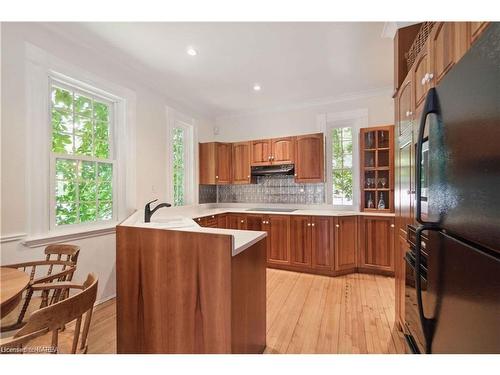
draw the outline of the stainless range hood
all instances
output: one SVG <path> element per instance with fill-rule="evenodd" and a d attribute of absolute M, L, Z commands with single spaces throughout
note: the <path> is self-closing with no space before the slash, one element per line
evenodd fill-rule
<path fill-rule="evenodd" d="M 261 176 L 284 175 L 294 175 L 294 164 L 284 164 L 282 165 L 260 166 L 251 166 L 251 176 Z"/>

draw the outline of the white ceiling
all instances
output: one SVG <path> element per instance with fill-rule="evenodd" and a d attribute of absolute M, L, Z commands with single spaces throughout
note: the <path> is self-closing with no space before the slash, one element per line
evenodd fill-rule
<path fill-rule="evenodd" d="M 93 40 L 124 53 L 129 63 L 148 72 L 148 79 L 183 103 L 204 113 L 213 116 L 295 104 L 370 90 L 386 88 L 392 86 L 393 58 L 392 39 L 382 37 L 384 26 L 383 22 L 329 23 L 118 23 L 103 22 L 99 23 L 58 24 L 62 28 L 70 29 L 74 36 L 80 34 L 88 41 Z M 197 49 L 199 55 L 192 57 L 185 52 L 188 45 Z M 257 93 L 251 89 L 256 81 L 263 89 Z"/>

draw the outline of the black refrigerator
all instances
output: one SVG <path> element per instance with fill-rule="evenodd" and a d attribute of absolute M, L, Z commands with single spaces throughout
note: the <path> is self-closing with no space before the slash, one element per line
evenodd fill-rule
<path fill-rule="evenodd" d="M 461 60 L 454 66 L 437 86 L 428 92 L 422 115 L 416 146 L 416 220 L 420 225 L 414 229 L 413 247 L 406 255 L 408 273 L 405 292 L 408 341 L 414 352 L 427 353 L 500 353 L 500 23 L 492 23 Z"/>

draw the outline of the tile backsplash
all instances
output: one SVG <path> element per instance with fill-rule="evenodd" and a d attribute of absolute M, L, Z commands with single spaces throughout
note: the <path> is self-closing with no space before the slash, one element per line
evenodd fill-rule
<path fill-rule="evenodd" d="M 243 185 L 218 185 L 218 203 L 262 203 L 297 204 L 321 204 L 325 203 L 325 183 L 310 183 L 304 184 L 295 182 L 293 176 L 263 176 L 257 177 L 256 183 Z M 217 188 L 214 186 L 204 185 L 200 185 L 200 203 L 212 203 L 216 202 Z"/>

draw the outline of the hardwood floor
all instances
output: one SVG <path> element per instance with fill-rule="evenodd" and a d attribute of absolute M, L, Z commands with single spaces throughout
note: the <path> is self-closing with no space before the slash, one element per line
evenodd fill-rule
<path fill-rule="evenodd" d="M 405 344 L 403 334 L 396 329 L 394 321 L 394 279 L 389 277 L 365 274 L 354 274 L 336 277 L 314 275 L 271 269 L 267 269 L 267 346 L 265 353 L 390 353 L 404 353 Z M 116 308 L 114 298 L 96 307 L 93 317 L 89 335 L 88 353 L 116 353 Z M 69 333 L 72 327 L 68 326 Z"/>

